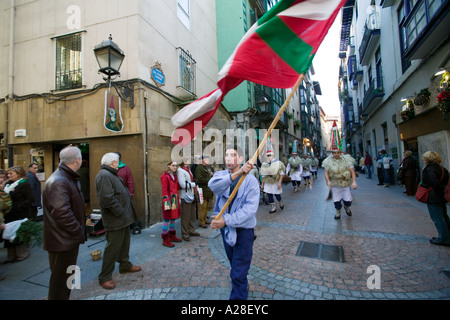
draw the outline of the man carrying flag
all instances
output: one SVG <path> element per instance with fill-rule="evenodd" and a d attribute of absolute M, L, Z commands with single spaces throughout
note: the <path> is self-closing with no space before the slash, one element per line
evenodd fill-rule
<path fill-rule="evenodd" d="M 256 225 L 256 214 L 259 204 L 259 183 L 253 175 L 248 175 L 253 166 L 250 161 L 246 163 L 241 167 L 240 165 L 243 161 L 243 154 L 241 148 L 231 145 L 226 147 L 225 161 L 227 169 L 216 173 L 207 184 L 216 196 L 215 213 L 219 212 L 226 202 L 233 191 L 236 187 L 240 177 L 245 174 L 245 180 L 239 188 L 236 196 L 228 207 L 226 214 L 218 220 L 212 220 L 211 225 L 212 229 L 221 229 L 225 250 L 230 263 L 231 269 L 230 274 L 232 285 L 232 290 L 230 296 L 230 300 L 246 300 L 248 297 L 248 282 L 247 277 L 252 258 L 254 237 L 254 228 Z"/>
<path fill-rule="evenodd" d="M 172 143 L 186 146 L 206 125 L 211 119 L 227 93 L 245 80 L 251 81 L 266 86 L 274 88 L 292 88 L 298 79 L 300 74 L 304 73 L 309 69 L 313 58 L 340 9 L 347 0 L 281 0 L 259 20 L 252 27 L 245 35 L 221 70 L 218 75 L 218 88 L 208 94 L 185 107 L 172 117 L 172 123 L 176 128 L 175 132 L 172 137 Z"/>

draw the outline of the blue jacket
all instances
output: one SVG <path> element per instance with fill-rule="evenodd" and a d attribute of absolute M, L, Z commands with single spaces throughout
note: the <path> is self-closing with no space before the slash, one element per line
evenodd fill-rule
<path fill-rule="evenodd" d="M 247 175 L 239 188 L 231 207 L 226 210 L 222 217 L 224 218 L 226 225 L 224 232 L 225 241 L 231 246 L 236 245 L 236 228 L 253 229 L 256 225 L 256 214 L 259 204 L 260 188 L 257 179 L 252 175 Z M 227 169 L 216 173 L 210 180 L 208 184 L 209 187 L 216 196 L 216 201 L 214 211 L 217 215 L 228 199 L 230 194 L 230 187 L 232 183 L 230 172 Z"/>

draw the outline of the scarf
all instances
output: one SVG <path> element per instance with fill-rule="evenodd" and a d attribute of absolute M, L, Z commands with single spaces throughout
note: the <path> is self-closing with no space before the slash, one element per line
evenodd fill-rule
<path fill-rule="evenodd" d="M 22 183 L 26 181 L 24 178 L 22 178 L 18 180 L 11 184 L 6 185 L 4 189 L 4 192 L 8 194 L 12 191 L 14 191 L 17 186 Z"/>

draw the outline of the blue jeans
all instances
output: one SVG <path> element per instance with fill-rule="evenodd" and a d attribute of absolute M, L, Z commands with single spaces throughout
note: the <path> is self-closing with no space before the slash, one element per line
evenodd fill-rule
<path fill-rule="evenodd" d="M 436 240 L 438 242 L 442 242 L 450 245 L 450 220 L 447 214 L 447 209 L 445 204 L 431 203 L 427 203 L 427 205 L 431 220 L 432 220 L 435 225 L 439 235 Z"/>
<path fill-rule="evenodd" d="M 390 183 L 390 178 L 389 169 L 390 171 L 389 167 L 388 169 L 383 168 L 383 172 L 384 182 L 385 185 L 389 185 Z"/>
<path fill-rule="evenodd" d="M 268 202 L 271 204 L 275 202 L 274 199 L 274 194 L 269 194 L 269 193 L 267 194 L 268 198 Z M 276 196 L 277 201 L 281 201 L 281 199 L 282 199 L 280 194 L 275 194 L 275 198 Z"/>
<path fill-rule="evenodd" d="M 368 165 L 366 166 L 367 168 L 368 176 L 367 178 L 371 179 L 372 175 L 372 165 Z"/>
<path fill-rule="evenodd" d="M 222 236 L 225 249 L 228 258 L 231 266 L 230 276 L 232 285 L 232 288 L 230 296 L 230 300 L 247 300 L 248 296 L 248 283 L 247 276 L 251 263 L 253 251 L 254 233 L 254 229 L 245 229 L 237 228 L 237 240 L 234 247 L 229 246 L 223 238 L 223 229 L 221 229 Z"/>

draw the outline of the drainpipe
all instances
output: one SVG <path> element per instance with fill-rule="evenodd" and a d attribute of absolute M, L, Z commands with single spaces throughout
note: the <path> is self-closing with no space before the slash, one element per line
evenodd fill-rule
<path fill-rule="evenodd" d="M 10 33 L 9 54 L 9 99 L 13 99 L 14 93 L 13 95 L 14 89 L 13 91 L 14 69 L 14 36 L 15 14 L 15 0 L 10 0 Z"/>
<path fill-rule="evenodd" d="M 14 62 L 14 36 L 15 14 L 15 0 L 10 0 L 10 25 L 9 62 L 9 92 L 6 107 L 6 144 L 8 147 L 8 167 L 12 167 L 14 165 L 13 148 L 8 146 L 9 136 L 9 107 L 12 106 L 12 100 L 14 96 L 13 84 L 14 76 L 13 74 L 14 70 L 13 66 Z"/>

